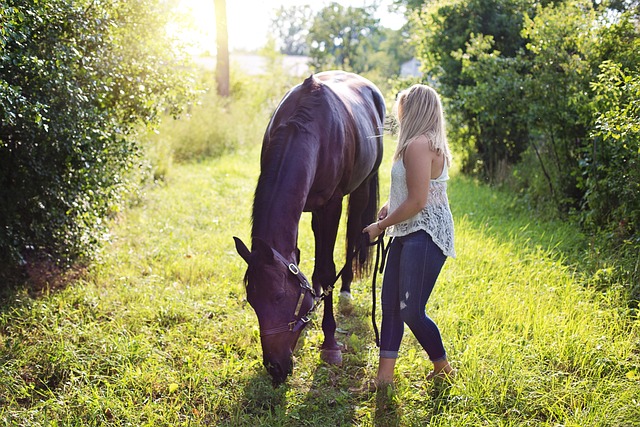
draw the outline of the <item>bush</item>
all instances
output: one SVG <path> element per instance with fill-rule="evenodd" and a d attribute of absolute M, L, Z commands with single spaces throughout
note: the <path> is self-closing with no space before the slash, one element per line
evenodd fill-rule
<path fill-rule="evenodd" d="M 595 92 L 594 109 L 597 113 L 594 128 L 591 135 L 592 145 L 585 149 L 582 165 L 586 204 L 584 214 L 585 222 L 592 227 L 604 226 L 622 239 L 635 238 L 640 246 L 640 160 L 638 156 L 640 149 L 640 73 L 636 72 L 626 72 L 617 64 L 606 60 L 601 66 L 602 72 L 592 86 Z"/>
<path fill-rule="evenodd" d="M 453 146 L 463 154 L 463 172 L 479 174 L 493 182 L 512 184 L 528 205 L 537 212 L 547 212 L 547 202 L 555 207 L 558 216 L 579 221 L 598 243 L 597 247 L 606 247 L 605 263 L 616 262 L 633 295 L 639 295 L 637 282 L 640 277 L 640 239 L 638 230 L 640 226 L 639 107 L 640 92 L 638 82 L 640 35 L 637 29 L 638 10 L 634 2 L 594 2 L 574 0 L 559 3 L 513 2 L 498 0 L 444 0 L 430 3 L 414 16 L 417 52 L 435 84 L 445 97 L 452 130 L 450 135 Z"/>
<path fill-rule="evenodd" d="M 582 163 L 581 185 L 585 188 L 585 201 L 581 216 L 586 227 L 595 233 L 606 244 L 608 256 L 604 259 L 613 259 L 617 265 L 615 272 L 628 284 L 632 299 L 640 300 L 640 225 L 640 132 L 640 73 L 622 70 L 620 65 L 611 61 L 605 61 L 601 66 L 601 73 L 592 85 L 595 93 L 594 102 L 594 109 L 597 113 L 591 136 L 592 145 L 585 148 Z"/>
<path fill-rule="evenodd" d="M 100 2 L 55 0 L 46 2 L 25 2 L 14 0 L 2 0 L 0 10 L 0 162 L 0 262 L 5 266 L 23 262 L 26 253 L 32 251 L 46 254 L 55 260 L 69 262 L 92 253 L 99 244 L 105 231 L 105 217 L 117 210 L 129 185 L 128 176 L 138 168 L 140 152 L 135 133 L 139 125 L 153 121 L 159 109 L 166 108 L 175 113 L 187 93 L 185 80 L 174 71 L 178 58 L 168 46 L 162 2 L 154 0 Z"/>

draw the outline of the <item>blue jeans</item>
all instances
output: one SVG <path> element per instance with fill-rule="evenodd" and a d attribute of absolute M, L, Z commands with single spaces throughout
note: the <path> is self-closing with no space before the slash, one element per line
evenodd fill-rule
<path fill-rule="evenodd" d="M 406 323 L 428 355 L 431 361 L 443 360 L 446 356 L 438 326 L 425 314 L 425 307 L 446 258 L 442 251 L 432 240 L 431 236 L 424 231 L 418 231 L 405 236 L 394 237 L 390 245 L 386 263 L 382 288 L 382 321 L 380 343 L 380 358 L 397 358 L 404 330 L 404 323 Z"/>

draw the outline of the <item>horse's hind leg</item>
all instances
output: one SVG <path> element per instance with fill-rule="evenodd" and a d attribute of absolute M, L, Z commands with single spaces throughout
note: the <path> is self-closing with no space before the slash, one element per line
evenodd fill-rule
<path fill-rule="evenodd" d="M 335 279 L 336 271 L 333 255 L 333 251 L 336 239 L 342 207 L 342 201 L 341 197 L 334 197 L 321 211 L 313 212 L 312 217 L 312 226 L 315 238 L 315 264 L 312 278 L 317 291 L 319 283 L 323 290 L 332 285 Z M 324 313 L 322 327 L 325 339 L 321 347 L 321 359 L 330 364 L 341 364 L 342 360 L 341 351 L 335 338 L 336 323 L 334 318 L 332 292 L 324 300 Z"/>

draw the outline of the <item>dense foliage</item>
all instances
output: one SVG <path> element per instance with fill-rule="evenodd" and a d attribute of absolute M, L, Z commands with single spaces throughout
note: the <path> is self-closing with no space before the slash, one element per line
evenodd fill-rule
<path fill-rule="evenodd" d="M 640 210 L 638 206 L 640 183 L 638 168 L 640 153 L 638 72 L 640 68 L 639 10 L 636 2 L 598 3 L 582 0 L 567 0 L 563 2 L 536 2 L 525 0 L 437 0 L 417 9 L 412 16 L 412 25 L 419 56 L 431 81 L 447 99 L 452 138 L 461 151 L 464 170 L 495 183 L 506 183 L 514 187 L 533 208 L 543 202 L 554 206 L 561 216 L 575 218 L 591 232 L 611 241 L 613 250 L 626 259 L 626 267 L 633 277 L 640 277 Z"/>
<path fill-rule="evenodd" d="M 25 254 L 32 252 L 45 253 L 58 260 L 70 260 L 91 252 L 100 239 L 105 217 L 119 207 L 120 199 L 128 184 L 127 176 L 135 172 L 139 150 L 134 133 L 141 123 L 151 122 L 161 108 L 175 110 L 186 91 L 185 81 L 178 76 L 175 66 L 178 59 L 170 48 L 166 28 L 166 2 L 154 0 L 121 1 L 57 0 L 42 2 L 2 0 L 0 8 L 0 200 L 0 262 L 4 265 L 23 262 Z"/>

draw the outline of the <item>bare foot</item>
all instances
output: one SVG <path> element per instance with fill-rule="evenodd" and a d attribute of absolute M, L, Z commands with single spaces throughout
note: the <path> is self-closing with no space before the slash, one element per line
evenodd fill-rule
<path fill-rule="evenodd" d="M 454 369 L 449 366 L 448 365 L 448 369 L 445 368 L 441 370 L 437 371 L 432 371 L 427 375 L 426 379 L 429 380 L 434 380 L 438 379 L 443 380 L 451 380 L 455 377 L 456 373 Z"/>

